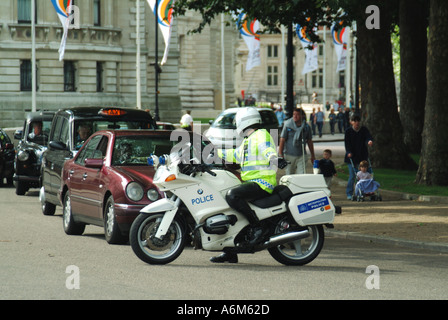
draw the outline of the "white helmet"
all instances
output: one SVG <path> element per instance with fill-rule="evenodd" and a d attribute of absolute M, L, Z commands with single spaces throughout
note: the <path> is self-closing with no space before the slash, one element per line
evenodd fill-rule
<path fill-rule="evenodd" d="M 255 107 L 246 107 L 240 109 L 235 116 L 235 120 L 236 128 L 238 134 L 241 135 L 244 131 L 246 129 L 252 125 L 257 124 L 261 124 L 262 122 L 261 117 L 259 113 Z"/>

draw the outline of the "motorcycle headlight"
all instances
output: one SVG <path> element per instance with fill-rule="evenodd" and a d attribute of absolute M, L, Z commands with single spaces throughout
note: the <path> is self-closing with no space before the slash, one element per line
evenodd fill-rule
<path fill-rule="evenodd" d="M 130 200 L 131 199 L 133 201 L 139 201 L 143 198 L 144 192 L 143 188 L 142 187 L 139 183 L 135 182 L 132 182 L 128 184 L 126 188 L 126 194 Z"/>
<path fill-rule="evenodd" d="M 159 198 L 159 195 L 157 190 L 155 189 L 149 189 L 147 193 L 148 199 L 154 202 L 155 201 Z"/>
<path fill-rule="evenodd" d="M 29 153 L 26 151 L 20 151 L 18 154 L 17 158 L 19 159 L 17 160 L 23 161 L 27 161 L 29 158 Z"/>

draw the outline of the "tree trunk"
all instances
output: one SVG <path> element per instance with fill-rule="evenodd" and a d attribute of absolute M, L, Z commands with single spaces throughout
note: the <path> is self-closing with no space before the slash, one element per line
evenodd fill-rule
<path fill-rule="evenodd" d="M 427 43 L 427 33 L 429 4 L 426 0 L 422 1 L 418 1 L 400 0 L 399 24 L 400 28 L 400 52 L 401 72 L 400 95 L 400 117 L 403 128 L 404 143 L 410 153 L 420 153 L 422 144 L 422 137 L 424 117 L 426 93 L 426 65 Z"/>
<path fill-rule="evenodd" d="M 364 19 L 357 20 L 358 33 L 357 48 L 359 52 L 359 59 L 362 113 L 363 122 L 370 131 L 374 139 L 373 147 L 369 151 L 373 167 L 416 170 L 417 166 L 408 154 L 403 141 L 403 129 L 399 118 L 392 60 L 392 52 L 390 34 L 391 19 L 390 12 L 387 7 L 388 0 L 372 1 L 379 7 L 381 14 L 380 29 L 367 29 Z"/>
<path fill-rule="evenodd" d="M 429 185 L 448 185 L 448 166 L 446 162 L 448 158 L 448 132 L 447 128 L 448 120 L 448 102 L 446 95 L 448 83 L 448 1 L 444 0 L 431 0 L 430 5 L 430 11 L 427 64 L 427 89 L 424 124 L 421 156 L 419 167 L 416 178 L 417 183 Z"/>

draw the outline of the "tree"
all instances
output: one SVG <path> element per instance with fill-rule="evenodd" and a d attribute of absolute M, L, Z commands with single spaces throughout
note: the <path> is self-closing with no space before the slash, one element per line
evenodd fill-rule
<path fill-rule="evenodd" d="M 448 119 L 448 102 L 446 96 L 446 89 L 448 86 L 448 31 L 448 2 L 445 0 L 431 0 L 430 7 L 427 64 L 427 88 L 422 148 L 419 167 L 416 178 L 417 183 L 429 185 L 448 185 L 448 167 L 445 162 L 448 157 L 448 130 L 446 130 Z"/>
<path fill-rule="evenodd" d="M 400 0 L 399 14 L 400 42 L 400 117 L 403 127 L 404 142 L 410 153 L 420 153 L 422 145 L 422 139 L 423 123 L 425 111 L 426 87 L 426 65 L 427 43 L 427 32 L 429 9 L 429 3 L 425 0 L 410 1 L 408 0 Z"/>
<path fill-rule="evenodd" d="M 403 142 L 403 129 L 399 118 L 392 61 L 391 34 L 393 13 L 396 9 L 394 1 L 380 0 L 374 1 L 368 0 L 356 1 L 357 5 L 352 7 L 351 15 L 357 18 L 357 44 L 361 91 L 362 118 L 374 137 L 374 145 L 370 153 L 372 164 L 377 167 L 416 170 L 417 166 L 408 153 Z M 376 27 L 370 27 L 366 21 L 367 17 L 365 10 L 370 5 L 375 5 L 378 9 L 380 19 Z"/>
<path fill-rule="evenodd" d="M 203 22 L 195 31 L 199 31 L 217 15 L 222 12 L 229 12 L 233 13 L 243 9 L 250 18 L 257 18 L 264 27 L 275 28 L 281 24 L 288 26 L 297 23 L 310 29 L 316 23 L 329 26 L 335 19 L 340 19 L 343 12 L 346 25 L 356 20 L 358 26 L 357 41 L 360 81 L 362 89 L 361 101 L 364 119 L 375 140 L 374 146 L 371 151 L 371 159 L 374 166 L 379 167 L 401 169 L 418 169 L 415 163 L 409 156 L 403 141 L 403 131 L 398 112 L 392 63 L 392 53 L 390 39 L 390 34 L 392 18 L 398 11 L 398 0 L 282 0 L 260 0 L 256 1 L 242 0 L 177 0 L 174 7 L 178 14 L 182 14 L 182 10 L 190 9 L 198 11 L 203 15 Z M 374 4 L 379 10 L 381 17 L 380 29 L 366 29 L 366 20 L 371 19 L 365 9 Z"/>

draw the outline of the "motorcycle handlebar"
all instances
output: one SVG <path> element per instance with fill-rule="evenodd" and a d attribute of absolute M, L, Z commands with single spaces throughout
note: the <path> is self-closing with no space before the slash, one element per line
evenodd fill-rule
<path fill-rule="evenodd" d="M 218 175 L 217 174 L 210 170 L 208 166 L 204 164 L 198 164 L 190 163 L 187 168 L 183 170 L 183 172 L 192 175 L 190 174 L 194 175 L 194 174 L 199 171 L 202 172 L 206 172 L 214 177 Z M 190 168 L 192 169 L 189 169 Z"/>

